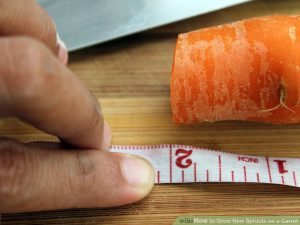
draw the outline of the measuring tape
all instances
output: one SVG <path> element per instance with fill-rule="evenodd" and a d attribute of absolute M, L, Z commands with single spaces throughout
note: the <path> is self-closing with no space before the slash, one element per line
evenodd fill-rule
<path fill-rule="evenodd" d="M 281 158 L 241 155 L 222 152 L 192 146 L 167 144 L 162 145 L 146 146 L 126 146 L 114 145 L 110 147 L 110 152 L 116 152 L 134 154 L 142 157 L 148 160 L 154 167 L 156 177 L 154 183 L 180 183 L 203 182 L 224 182 L 261 183 L 278 184 L 299 187 L 300 183 L 300 159 L 294 158 Z"/>

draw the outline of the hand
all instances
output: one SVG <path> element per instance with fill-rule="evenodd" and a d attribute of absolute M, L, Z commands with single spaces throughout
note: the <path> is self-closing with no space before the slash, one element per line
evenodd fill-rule
<path fill-rule="evenodd" d="M 0 57 L 0 117 L 14 116 L 44 131 L 57 136 L 65 143 L 86 150 L 70 149 L 59 149 L 59 145 L 48 145 L 26 144 L 10 139 L 0 138 L 0 212 L 4 213 L 88 207 L 108 207 L 131 203 L 140 199 L 149 193 L 152 188 L 154 177 L 151 165 L 143 159 L 128 155 L 103 151 L 111 143 L 111 132 L 109 126 L 103 119 L 98 101 L 65 65 L 67 61 L 67 51 L 60 43 L 57 38 L 55 26 L 52 20 L 42 8 L 33 0 L 20 1 L 16 0 L 0 0 Z"/>

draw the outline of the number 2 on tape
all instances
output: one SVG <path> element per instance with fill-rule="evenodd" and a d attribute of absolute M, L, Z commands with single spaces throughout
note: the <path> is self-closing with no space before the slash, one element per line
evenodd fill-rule
<path fill-rule="evenodd" d="M 176 161 L 176 165 L 180 168 L 187 168 L 192 165 L 192 160 L 188 158 L 187 160 L 186 158 L 188 157 L 192 154 L 193 150 L 186 150 L 182 149 L 178 149 L 175 151 L 175 155 L 179 157 L 177 157 Z M 186 159 L 186 163 L 184 164 L 183 165 L 183 160 L 184 160 Z M 182 154 L 183 154 L 182 156 L 178 156 L 178 155 Z"/>
<path fill-rule="evenodd" d="M 299 187 L 296 180 L 300 179 L 300 159 L 296 158 L 278 158 L 258 156 L 241 155 L 215 151 L 197 147 L 182 145 L 164 144 L 166 145 L 142 146 L 123 146 L 115 145 L 111 146 L 110 151 L 115 152 L 119 152 L 135 154 L 145 158 L 152 164 L 156 172 L 156 183 L 177 183 L 200 182 L 238 182 L 261 183 L 279 184 Z"/>

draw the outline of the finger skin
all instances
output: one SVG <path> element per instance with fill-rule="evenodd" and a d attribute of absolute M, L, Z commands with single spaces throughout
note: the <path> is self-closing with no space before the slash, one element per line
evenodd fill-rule
<path fill-rule="evenodd" d="M 56 56 L 59 50 L 59 46 L 57 41 L 57 37 L 55 24 L 51 17 L 47 13 L 35 0 L 28 0 L 24 1 L 16 0 L 0 0 L 0 34 L 13 36 L 14 35 L 24 35 L 34 37 L 45 43 L 53 52 Z"/>
<path fill-rule="evenodd" d="M 19 143 L 12 140 L 2 139 L 0 143 L 0 213 L 24 212 L 72 208 L 108 207 L 117 206 L 134 202 L 139 200 L 147 195 L 153 187 L 154 177 L 151 165 L 143 160 L 137 159 L 148 167 L 148 176 L 146 182 L 139 186 L 130 185 L 127 180 L 122 168 L 124 161 L 131 158 L 126 155 L 94 150 L 53 150 L 34 147 Z"/>
<path fill-rule="evenodd" d="M 82 148 L 87 148 L 102 149 L 109 145 L 111 140 L 111 135 L 108 126 L 104 126 L 104 121 L 98 101 L 84 85 L 77 79 L 75 75 L 56 59 L 56 57 L 49 51 L 47 47 L 37 40 L 26 37 L 12 37 L 10 38 L 0 38 L 0 47 L 2 54 L 0 54 L 0 115 L 16 116 L 22 120 L 27 122 L 44 131 L 57 136 L 67 143 Z"/>

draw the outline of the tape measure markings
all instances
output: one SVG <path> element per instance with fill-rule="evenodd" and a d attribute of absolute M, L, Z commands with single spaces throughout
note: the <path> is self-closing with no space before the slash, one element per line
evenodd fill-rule
<path fill-rule="evenodd" d="M 221 167 L 222 169 L 221 161 L 221 157 L 222 156 L 218 155 L 218 159 L 219 173 L 219 182 L 223 181 L 222 180 L 222 172 Z"/>
<path fill-rule="evenodd" d="M 278 158 L 235 154 L 217 151 L 204 148 L 182 145 L 167 144 L 165 145 L 141 146 L 126 146 L 114 145 L 109 149 L 113 152 L 121 152 L 125 153 L 136 154 L 145 158 L 151 162 L 156 172 L 155 183 L 176 183 L 199 182 L 242 182 L 279 184 L 293 186 L 297 187 L 298 172 L 300 172 L 300 160 L 296 158 Z"/>
<path fill-rule="evenodd" d="M 270 182 L 271 184 L 272 182 L 272 178 L 270 169 L 269 158 L 266 156 L 265 158 L 267 163 L 268 171 Z"/>
<path fill-rule="evenodd" d="M 170 170 L 170 176 L 169 174 L 170 179 L 170 183 L 172 183 L 172 145 L 170 145 L 169 149 L 169 153 L 170 157 L 169 155 L 170 160 L 169 158 Z"/>

